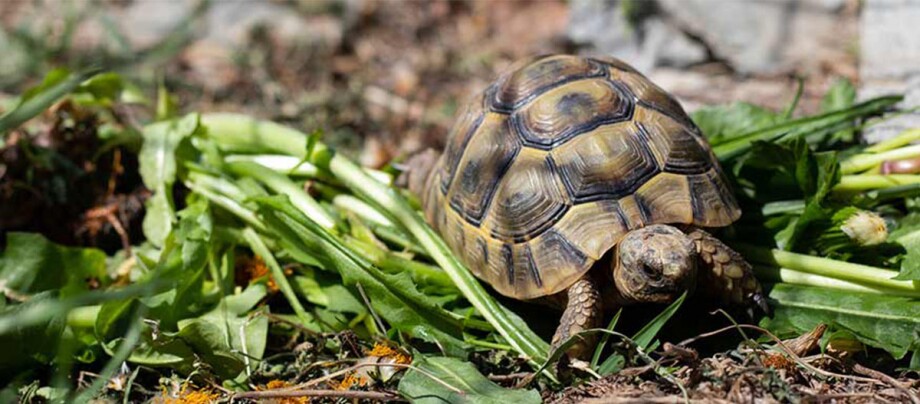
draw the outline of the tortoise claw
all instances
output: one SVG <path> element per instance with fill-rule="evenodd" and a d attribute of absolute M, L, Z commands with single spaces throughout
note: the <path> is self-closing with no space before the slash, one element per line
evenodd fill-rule
<path fill-rule="evenodd" d="M 762 312 L 764 314 L 768 316 L 772 315 L 772 310 L 768 303 L 768 302 L 762 291 L 756 291 L 751 297 L 751 299 L 755 304 Z"/>

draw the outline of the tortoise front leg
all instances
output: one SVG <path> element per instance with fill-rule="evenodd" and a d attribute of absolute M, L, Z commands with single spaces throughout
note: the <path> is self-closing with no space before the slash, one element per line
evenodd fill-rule
<path fill-rule="evenodd" d="M 553 349 L 557 347 L 570 337 L 582 331 L 598 327 L 602 314 L 602 301 L 597 282 L 588 274 L 567 289 L 567 303 L 559 325 L 552 340 Z M 570 358 L 585 359 L 588 353 L 595 347 L 597 339 L 595 335 L 585 335 L 566 352 Z"/>
<path fill-rule="evenodd" d="M 722 303 L 741 304 L 747 304 L 754 303 L 765 312 L 769 312 L 769 308 L 764 297 L 761 286 L 755 277 L 751 266 L 741 255 L 710 234 L 702 230 L 694 228 L 688 231 L 688 236 L 695 244 L 699 259 L 699 286 L 700 292 L 721 300 Z"/>

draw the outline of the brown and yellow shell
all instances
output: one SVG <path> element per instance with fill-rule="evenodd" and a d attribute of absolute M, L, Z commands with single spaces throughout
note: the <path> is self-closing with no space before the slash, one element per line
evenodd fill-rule
<path fill-rule="evenodd" d="M 703 227 L 727 226 L 741 214 L 711 148 L 677 102 L 671 96 L 628 65 L 616 59 L 554 55 L 522 61 L 498 79 L 462 111 L 447 140 L 445 150 L 433 168 L 421 197 L 428 221 L 437 229 L 452 249 L 473 272 L 503 294 L 523 300 L 553 294 L 568 288 L 630 230 L 653 224 L 691 224 Z"/>

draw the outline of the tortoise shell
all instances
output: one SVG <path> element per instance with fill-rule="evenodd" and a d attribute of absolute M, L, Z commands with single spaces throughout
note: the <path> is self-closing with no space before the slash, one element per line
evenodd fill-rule
<path fill-rule="evenodd" d="M 468 268 L 504 295 L 526 300 L 566 290 L 630 230 L 653 224 L 690 224 L 703 227 L 724 227 L 737 219 L 741 213 L 711 148 L 678 103 L 672 97 L 624 62 L 610 58 L 585 58 L 557 54 L 520 61 L 466 106 L 451 130 L 444 151 L 432 170 L 421 198 L 427 218 Z"/>

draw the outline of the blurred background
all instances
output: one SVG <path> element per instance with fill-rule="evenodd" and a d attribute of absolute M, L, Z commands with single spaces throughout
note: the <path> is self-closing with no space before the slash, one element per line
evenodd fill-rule
<path fill-rule="evenodd" d="M 920 0 L 597 0 L 539 1 L 211 0 L 3 0 L 0 5 L 0 107 L 22 90 L 37 83 L 50 68 L 98 66 L 113 69 L 131 78 L 150 94 L 160 81 L 175 94 L 182 109 L 242 111 L 306 128 L 325 128 L 328 141 L 374 167 L 404 153 L 441 144 L 459 104 L 481 89 L 516 58 L 550 52 L 615 55 L 633 65 L 676 95 L 689 111 L 707 104 L 746 101 L 781 110 L 794 96 L 800 78 L 804 84 L 800 113 L 815 112 L 821 96 L 835 78 L 844 77 L 858 84 L 860 98 L 887 92 L 907 92 L 909 105 L 920 105 L 920 36 L 915 33 L 920 18 Z M 919 121 L 906 115 L 877 129 L 879 137 Z"/>

